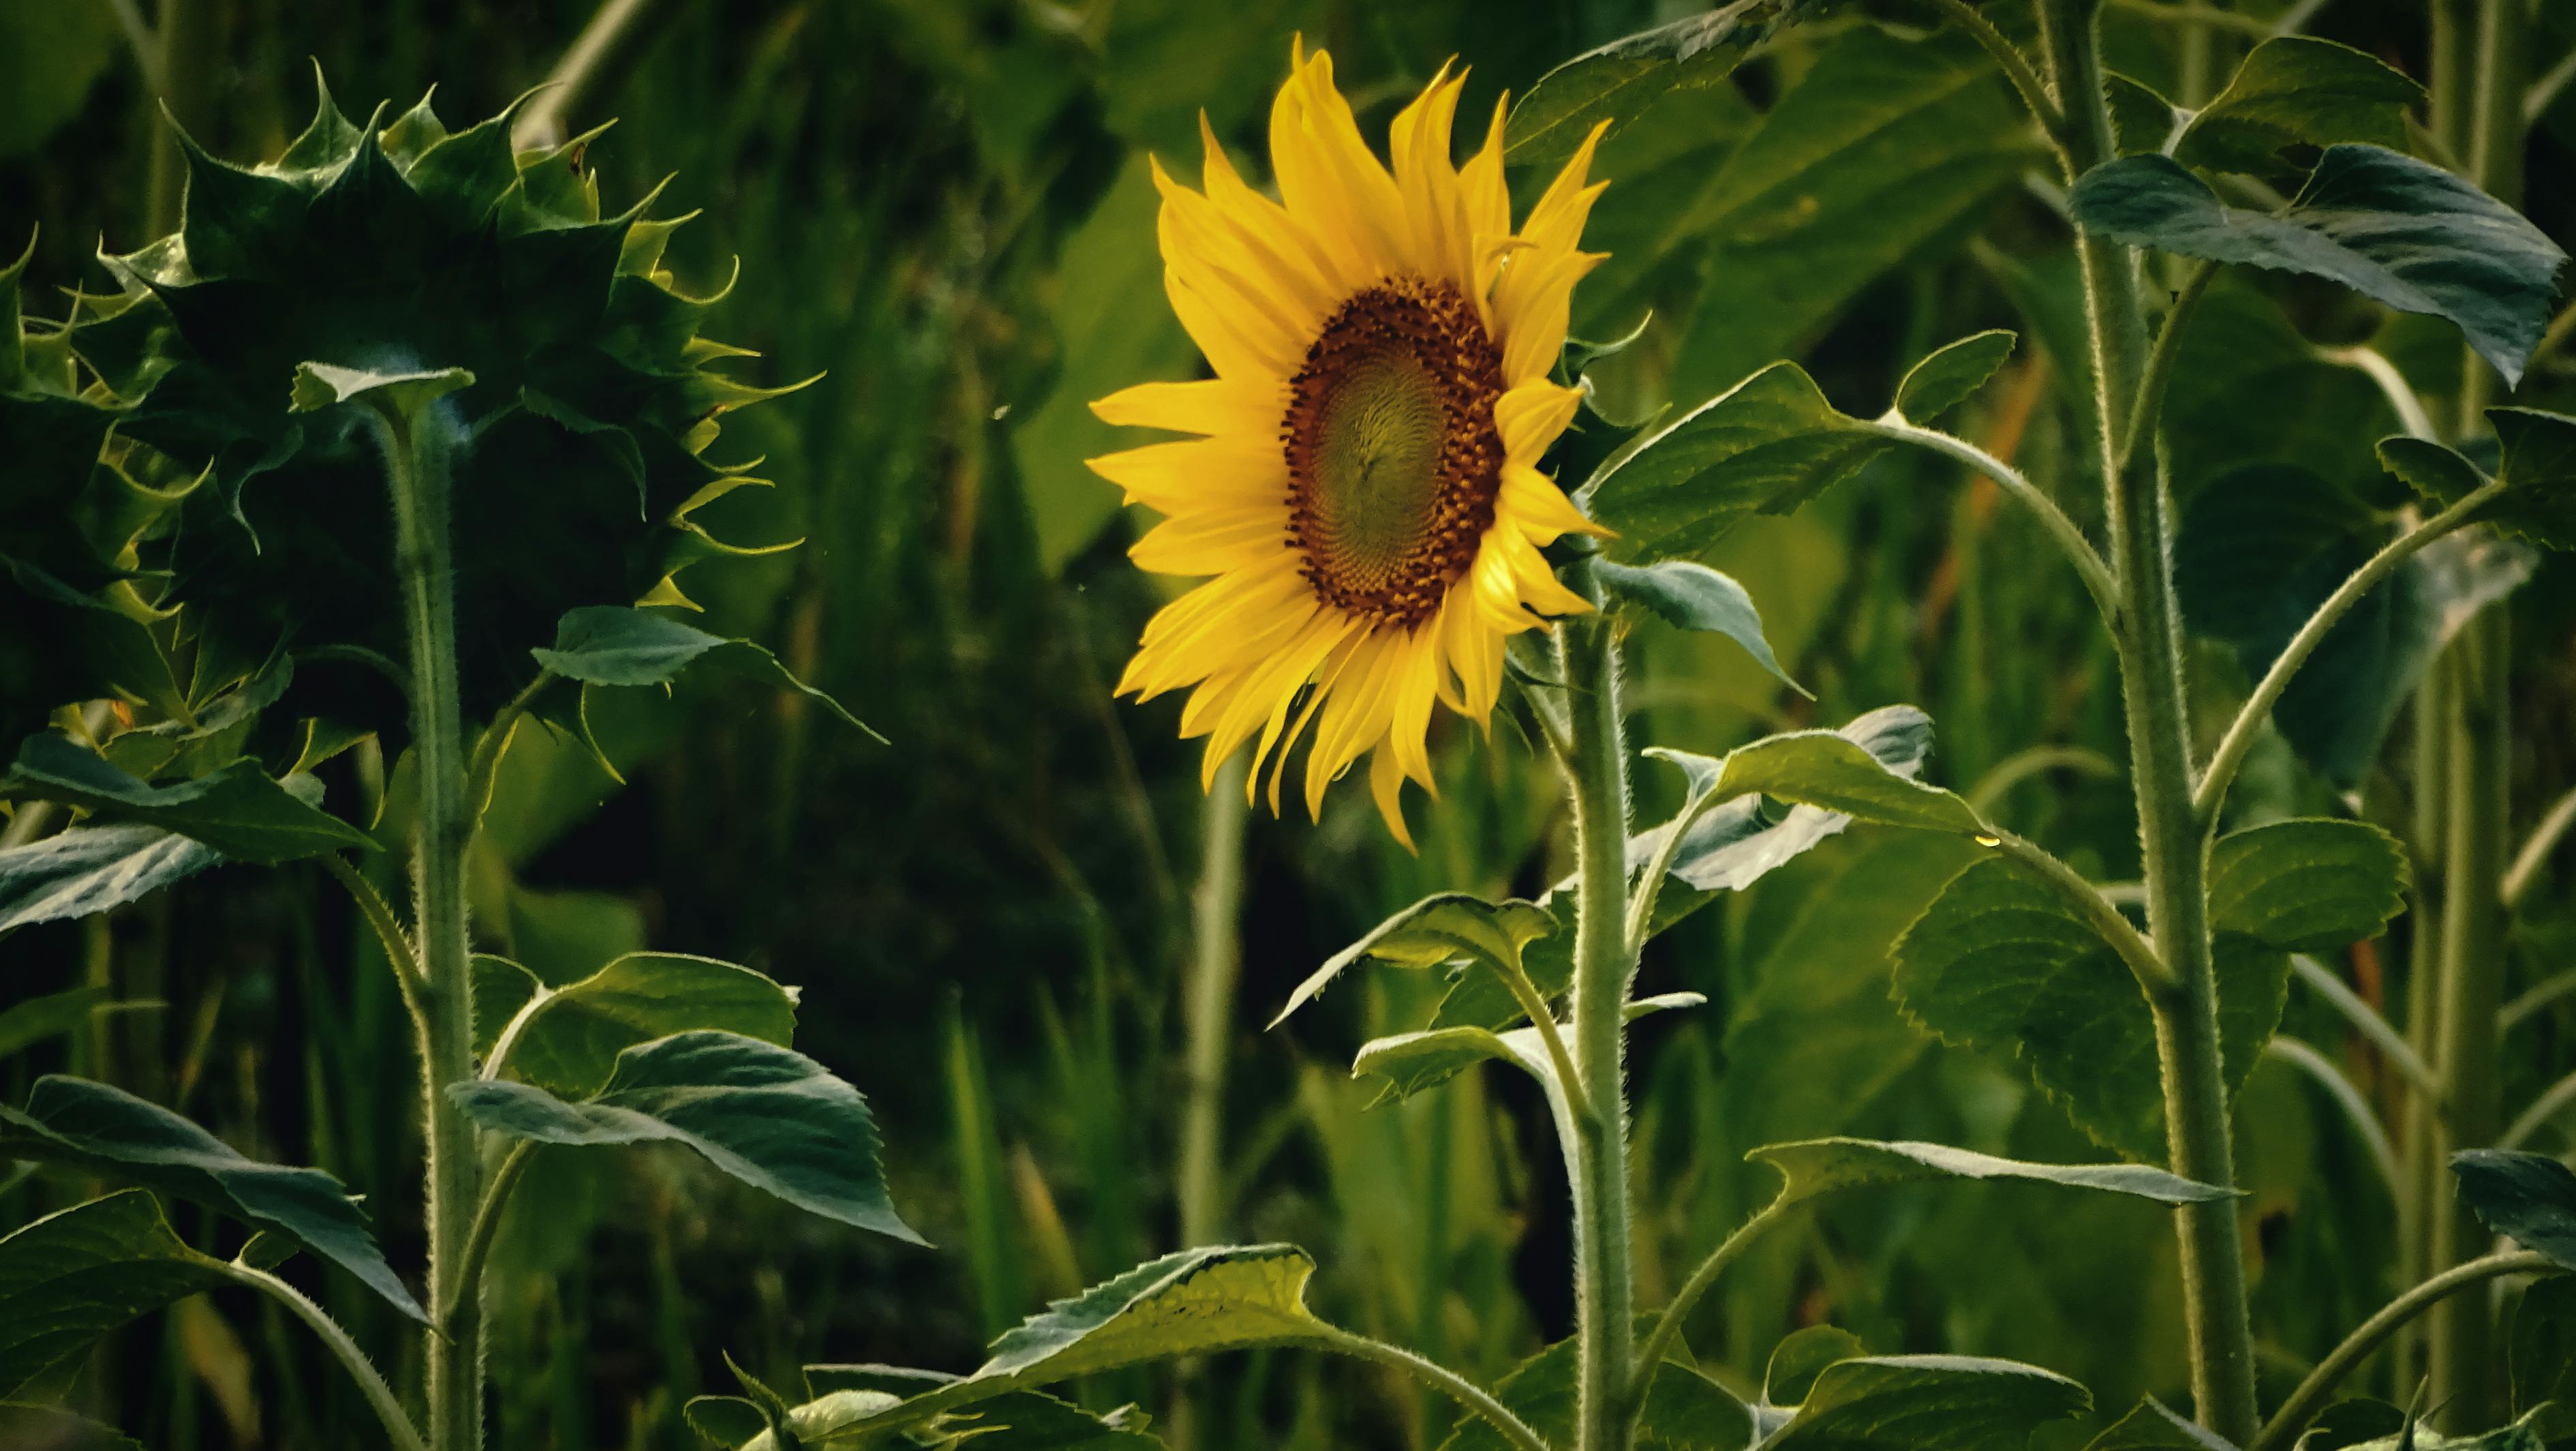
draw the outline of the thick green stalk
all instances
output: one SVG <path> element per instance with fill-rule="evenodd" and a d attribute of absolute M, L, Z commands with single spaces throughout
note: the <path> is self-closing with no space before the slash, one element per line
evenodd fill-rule
<path fill-rule="evenodd" d="M 2412 848 L 2414 887 L 2409 933 L 2407 1042 L 2422 1063 L 2436 1064 L 2441 1051 L 2440 913 L 2442 904 L 2451 672 L 2447 655 L 2428 669 L 2412 703 L 2415 799 Z M 2442 1106 L 2437 1098 L 2415 1097 L 2406 1105 L 2401 1191 L 2398 1203 L 2398 1283 L 2412 1285 L 2427 1279 L 2432 1264 L 2430 1222 L 2434 1204 L 2447 1195 L 2448 1172 L 2440 1157 Z M 2426 1372 L 2425 1327 L 2420 1319 L 2409 1319 L 2397 1332 L 2387 1387 L 2392 1400 L 2403 1400 Z"/>
<path fill-rule="evenodd" d="M 1227 1058 L 1234 1018 L 1235 988 L 1241 958 L 1239 928 L 1245 835 L 1249 813 L 1246 789 L 1248 754 L 1239 754 L 1221 766 L 1204 804 L 1200 874 L 1193 900 L 1193 954 L 1184 990 L 1186 1022 L 1185 1087 L 1177 1194 L 1184 1247 L 1217 1243 L 1223 1231 L 1221 1136 Z"/>
<path fill-rule="evenodd" d="M 2217 1024 L 2217 993 L 2207 917 L 2205 824 L 2195 810 L 2181 638 L 2170 565 L 2170 505 L 2152 425 L 2124 448 L 2117 434 L 2134 406 L 2147 354 L 2133 260 L 2126 250 L 2079 231 L 2106 481 L 2110 561 L 2119 578 L 2121 607 L 2116 636 L 2138 805 L 2150 936 L 2174 984 L 2152 998 L 2165 1097 L 2170 1169 L 2186 1178 L 2232 1187 L 2232 1136 Z M 2197 1419 L 2224 1438 L 2242 1445 L 2257 1429 L 2254 1363 L 2234 1202 L 2222 1200 L 2175 1210 Z M 2115 155 L 2099 53 L 2097 5 L 2090 0 L 2050 0 L 2040 6 L 2042 47 L 2051 82 L 2067 118 L 2066 159 L 2070 180 Z"/>
<path fill-rule="evenodd" d="M 1609 622 L 1598 613 L 1565 622 L 1558 630 L 1560 661 L 1569 699 L 1571 727 L 1566 766 L 1575 816 L 1579 879 L 1572 1010 L 1573 1052 L 1585 1110 L 1568 1153 L 1575 1221 L 1580 1394 L 1576 1451 L 1620 1451 L 1627 1441 L 1626 1389 L 1632 1365 L 1634 1296 L 1624 1075 L 1624 1009 L 1634 962 L 1627 939 L 1625 859 L 1630 807 L 1616 649 Z M 1576 587 L 1591 592 L 1590 569 L 1578 565 Z"/>
<path fill-rule="evenodd" d="M 465 1249 L 481 1192 L 475 1131 L 447 1096 L 447 1086 L 473 1078 L 466 860 L 473 829 L 456 654 L 447 461 L 437 423 L 386 406 L 382 414 L 395 529 L 395 567 L 407 627 L 418 796 L 412 850 L 419 979 L 417 1024 L 425 1106 L 428 1301 L 434 1308 L 457 1304 Z M 426 1345 L 432 1451 L 477 1451 L 481 1443 L 481 1339 L 469 1322 L 454 1334 L 433 1331 Z"/>

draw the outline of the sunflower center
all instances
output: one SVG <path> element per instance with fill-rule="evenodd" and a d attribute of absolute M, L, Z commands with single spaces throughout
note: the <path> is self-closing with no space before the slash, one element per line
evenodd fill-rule
<path fill-rule="evenodd" d="M 1281 433 L 1290 476 L 1290 541 L 1304 557 L 1303 574 L 1325 604 L 1408 628 L 1424 623 L 1473 564 L 1480 540 L 1493 518 L 1504 452 L 1492 411 L 1502 389 L 1502 356 L 1466 295 L 1447 281 L 1397 277 L 1353 295 L 1326 321 L 1294 379 Z"/>

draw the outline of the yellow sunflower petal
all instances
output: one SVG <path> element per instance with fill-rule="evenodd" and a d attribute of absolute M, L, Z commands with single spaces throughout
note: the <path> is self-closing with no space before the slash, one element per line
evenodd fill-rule
<path fill-rule="evenodd" d="M 1174 517 L 1198 508 L 1222 508 L 1284 498 L 1288 488 L 1287 466 L 1274 441 L 1248 434 L 1222 433 L 1210 437 L 1153 444 L 1086 460 L 1087 467 L 1125 491 L 1126 500 Z"/>
<path fill-rule="evenodd" d="M 1505 518 L 1533 543 L 1544 546 L 1567 533 L 1583 533 L 1606 538 L 1614 532 L 1584 517 L 1552 479 L 1525 465 L 1507 465 L 1502 472 L 1499 518 Z"/>
<path fill-rule="evenodd" d="M 1413 258 L 1434 275 L 1450 278 L 1463 286 L 1471 284 L 1473 271 L 1464 201 L 1451 155 L 1453 117 L 1464 76 L 1450 77 L 1446 64 L 1419 96 L 1396 117 L 1390 129 L 1390 150 L 1410 229 Z"/>
<path fill-rule="evenodd" d="M 1374 801 L 1391 834 L 1409 853 L 1418 851 L 1402 814 L 1401 791 L 1404 775 L 1391 746 L 1381 745 L 1375 753 L 1370 772 L 1370 784 Z"/>
<path fill-rule="evenodd" d="M 1326 788 L 1368 747 L 1385 734 L 1390 711 L 1393 679 L 1401 654 L 1400 643 L 1384 631 L 1366 636 L 1348 668 L 1350 683 L 1332 692 L 1325 703 L 1307 759 L 1306 800 L 1310 816 L 1319 820 Z"/>
<path fill-rule="evenodd" d="M 1091 411 L 1105 423 L 1203 435 L 1234 433 L 1266 436 L 1275 430 L 1286 403 L 1286 390 L 1275 383 L 1259 380 L 1232 380 L 1219 378 L 1186 382 L 1154 382 L 1135 385 L 1090 403 Z"/>
<path fill-rule="evenodd" d="M 1152 572 L 1179 575 L 1216 575 L 1257 565 L 1276 555 L 1288 521 L 1285 508 L 1270 505 L 1194 511 L 1167 519 L 1153 527 L 1130 548 L 1130 557 L 1138 566 Z"/>
<path fill-rule="evenodd" d="M 1275 283 L 1319 314 L 1330 312 L 1351 289 L 1365 280 L 1339 277 L 1325 249 L 1317 246 L 1308 228 L 1294 214 L 1244 184 L 1202 111 L 1200 121 L 1203 152 L 1202 186 L 1205 198 L 1242 246 L 1267 260 Z"/>
<path fill-rule="evenodd" d="M 1581 403 L 1581 391 L 1541 379 L 1522 383 L 1506 391 L 1494 404 L 1494 422 L 1510 459 L 1524 463 L 1534 463 L 1569 425 Z"/>

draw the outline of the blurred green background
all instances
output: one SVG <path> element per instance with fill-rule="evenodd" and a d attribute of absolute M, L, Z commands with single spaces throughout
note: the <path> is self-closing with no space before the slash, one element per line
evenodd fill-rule
<path fill-rule="evenodd" d="M 680 1157 L 553 1156 L 511 1214 L 492 1322 L 498 1446 L 686 1448 L 681 1401 L 729 1385 L 717 1352 L 790 1382 L 800 1362 L 884 1360 L 958 1370 L 1031 1308 L 1179 1244 L 1186 972 L 1211 939 L 1191 913 L 1212 861 L 1243 880 L 1210 1229 L 1313 1249 L 1325 1313 L 1490 1378 L 1571 1326 L 1563 1177 L 1536 1094 L 1496 1076 L 1381 1108 L 1344 1066 L 1364 1038 L 1416 1026 L 1438 984 L 1373 973 L 1275 1034 L 1260 1029 L 1307 970 L 1393 908 L 1440 887 L 1537 892 L 1564 871 L 1556 786 L 1509 728 L 1439 727 L 1440 806 L 1414 805 L 1419 857 L 1390 843 L 1359 790 L 1337 792 L 1322 818 L 1209 825 L 1175 698 L 1134 706 L 1107 693 L 1163 587 L 1123 559 L 1138 524 L 1080 461 L 1121 444 L 1084 401 L 1198 363 L 1162 301 L 1147 154 L 1194 179 L 1200 108 L 1252 176 L 1292 33 L 1327 47 L 1370 135 L 1450 57 L 1471 66 L 1466 116 L 1578 51 L 1691 8 L 1647 0 L 730 0 L 657 0 L 569 117 L 613 208 L 671 176 L 655 215 L 701 211 L 668 254 L 687 286 L 737 284 L 709 331 L 761 351 L 760 382 L 820 381 L 727 425 L 773 480 L 728 533 L 805 547 L 690 578 L 718 631 L 761 639 L 893 740 L 882 747 L 782 695 L 695 687 L 594 722 L 622 784 L 573 743 L 522 732 L 477 862 L 478 930 L 553 981 L 638 945 L 742 960 L 804 990 L 802 1046 L 871 1096 L 903 1213 L 940 1246 L 925 1253 L 800 1216 Z M 1953 425 L 2090 515 L 2098 507 L 2067 369 L 2083 334 L 2071 254 L 2037 141 L 1983 54 L 1892 2 L 1811 25 L 1718 88 L 1677 92 L 1604 151 L 1591 245 L 1614 255 L 1576 297 L 1576 334 L 1643 339 L 1598 370 L 1602 411 L 1625 421 L 1797 355 L 1847 409 L 1874 414 L 1914 357 L 1989 325 L 2023 334 L 2015 360 Z M 1793 517 L 1759 519 L 1710 560 L 1745 582 L 1808 702 L 1782 690 L 1730 643 L 1642 626 L 1632 639 L 1636 738 L 1714 753 L 1759 731 L 1914 701 L 1942 730 L 1933 776 L 2112 883 L 2136 876 L 2113 663 L 2069 572 L 2023 517 L 1937 458 L 1903 455 Z M 1747 1147 L 1836 1132 L 1944 1140 L 2040 1160 L 2100 1155 L 2010 1067 L 1933 1043 L 1889 1002 L 1884 952 L 1952 863 L 1856 830 L 1656 944 L 1647 990 L 1699 989 L 1711 1005 L 1645 1025 L 1634 1071 L 1648 1305 L 1772 1188 Z M 0 1062 L 6 1090 L 65 1063 L 185 1110 L 255 1156 L 322 1165 L 368 1196 L 395 1264 L 418 1263 L 416 1100 L 402 1009 L 342 899 L 315 872 L 232 867 L 90 926 L 56 923 L 0 940 L 1 1002 L 91 981 L 160 1004 Z M 1765 1242 L 1690 1328 L 1701 1362 L 1749 1396 L 1772 1344 L 1801 1324 L 1840 1323 L 1879 1351 L 1975 1350 L 2066 1371 L 2114 1410 L 2184 1385 L 2167 1220 L 2143 1204 L 1930 1186 L 1858 1198 Z M 174 106 L 219 156 L 267 158 L 302 124 L 316 60 L 351 113 L 433 87 L 451 124 L 489 114 L 551 71 L 592 10 L 491 0 L 164 0 L 202 40 Z M 2457 342 L 2322 288 L 2230 279 L 2203 311 L 2177 385 L 2176 486 L 2187 498 L 2240 463 L 2295 460 L 2383 505 L 2396 502 L 2369 451 L 2397 422 L 2373 383 L 2308 346 L 2376 340 L 2426 392 L 2452 391 Z M 30 283 L 106 285 L 88 255 L 145 241 L 160 107 L 107 0 L 0 0 L 0 249 L 40 227 Z M 2259 1336 L 2276 1375 L 2296 1371 L 2391 1291 L 2387 1186 L 2325 1090 L 2267 1060 L 2238 1108 Z M 352 1388 L 265 1304 L 214 1299 L 141 1323 L 102 1352 L 80 1393 L 152 1447 L 334 1447 L 365 1420 Z M 1282 1354 L 1085 1389 L 1098 1405 L 1140 1398 L 1198 1447 L 1432 1447 L 1451 1411 L 1381 1372 Z M 2576 781 L 2576 569 L 2554 557 L 2516 597 L 2518 825 Z M 2108 12 L 2113 67 L 2191 104 L 2290 4 L 2246 0 L 2199 24 L 2126 0 Z M 2347 792 L 2268 739 L 2236 795 L 2248 818 L 2302 811 L 2406 821 L 2403 728 Z M 2424 76 L 2424 0 L 2299 5 L 2306 27 Z M 2542 113 L 2528 161 L 2530 211 L 2554 238 L 2576 238 L 2576 87 Z M 2559 866 L 2516 922 L 2511 990 L 2576 964 L 2576 866 Z M 2576 1064 L 2576 1005 L 2518 1026 L 2505 1076 L 2514 1103 Z M 2379 1098 L 2386 1071 L 2298 987 L 2285 1026 Z M 2396 1014 L 2406 978 L 2405 922 L 2335 968 Z M 409 1343 L 380 1304 L 323 1281 L 332 1308 L 395 1364 Z M 2194 662 L 2213 733 L 2244 682 L 2233 652 L 2208 642 Z M 2517 400 L 2569 407 L 2576 361 L 2560 352 Z M 2546 4 L 2542 67 L 2576 44 L 2576 7 Z M 0 1189 L 9 1223 L 53 1202 L 39 1181 Z M 1672 804 L 1672 782 L 1646 776 L 1640 820 Z"/>

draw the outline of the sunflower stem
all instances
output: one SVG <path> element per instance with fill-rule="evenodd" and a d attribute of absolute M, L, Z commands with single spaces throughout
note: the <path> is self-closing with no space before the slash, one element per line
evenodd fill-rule
<path fill-rule="evenodd" d="M 1572 1019 L 1576 1065 L 1584 1110 L 1568 1153 L 1575 1227 L 1580 1393 L 1575 1451 L 1620 1451 L 1628 1441 L 1627 1388 L 1633 1362 L 1633 1284 L 1624 1075 L 1624 1009 L 1635 960 L 1627 934 L 1625 861 L 1630 803 L 1616 645 L 1608 620 L 1598 611 L 1559 624 L 1556 636 L 1569 703 L 1568 787 L 1574 811 L 1579 867 Z M 1588 559 L 1568 571 L 1576 591 L 1598 598 Z"/>

